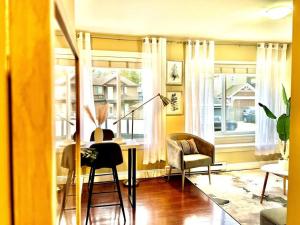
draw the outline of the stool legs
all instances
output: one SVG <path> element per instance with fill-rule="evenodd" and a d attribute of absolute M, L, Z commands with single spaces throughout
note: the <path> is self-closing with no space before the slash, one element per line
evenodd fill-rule
<path fill-rule="evenodd" d="M 113 168 L 112 168 L 114 176 L 115 181 L 117 186 L 118 193 L 120 204 L 122 211 L 124 219 L 124 223 L 126 220 L 124 208 L 122 197 L 119 183 L 118 175 L 116 167 L 115 167 Z"/>
<path fill-rule="evenodd" d="M 85 225 L 89 224 L 88 223 L 89 216 L 92 199 L 93 190 L 95 173 L 95 168 L 91 168 L 89 180 L 88 189 L 88 201 L 86 217 L 86 221 Z M 113 174 L 113 178 L 115 183 L 117 187 L 118 195 L 121 208 L 124 219 L 124 223 L 126 221 L 125 212 L 122 198 L 121 191 L 119 183 L 118 175 L 116 167 L 114 167 L 112 168 Z M 99 208 L 101 205 L 98 205 Z M 103 204 L 102 208 L 104 206 Z M 108 206 L 110 205 L 105 205 Z M 96 207 L 97 207 L 97 206 L 93 206 Z"/>
<path fill-rule="evenodd" d="M 90 209 L 92 197 L 93 189 L 94 181 L 95 169 L 93 168 L 91 168 L 90 176 L 91 176 L 89 180 L 90 182 L 90 184 L 88 186 L 88 203 L 87 207 L 86 222 L 85 224 L 87 225 L 88 223 Z"/>

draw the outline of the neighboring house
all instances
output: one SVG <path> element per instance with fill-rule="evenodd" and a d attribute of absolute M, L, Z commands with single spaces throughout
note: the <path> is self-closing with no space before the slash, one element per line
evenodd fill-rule
<path fill-rule="evenodd" d="M 117 96 L 116 81 L 117 83 L 116 74 L 112 74 L 108 75 L 93 75 L 93 89 L 95 105 L 97 107 L 98 104 L 102 104 L 108 101 L 109 105 L 109 110 L 108 114 L 109 118 L 116 118 L 116 114 L 117 106 L 116 107 Z M 142 101 L 142 94 L 141 90 L 140 85 L 123 76 L 120 76 L 121 86 L 121 111 L 123 115 L 127 113 L 132 109 L 131 106 L 135 105 Z M 140 112 L 136 112 L 135 117 L 137 120 L 143 114 L 139 111 Z"/>
<path fill-rule="evenodd" d="M 255 88 L 252 84 L 246 83 L 245 84 L 237 85 L 232 85 L 228 88 L 226 90 L 226 96 L 227 120 L 239 121 L 243 121 L 243 112 L 248 109 L 252 107 L 255 107 Z M 220 93 L 215 100 L 215 104 L 214 106 L 216 111 L 215 114 L 217 116 L 221 115 L 221 100 L 222 96 Z"/>

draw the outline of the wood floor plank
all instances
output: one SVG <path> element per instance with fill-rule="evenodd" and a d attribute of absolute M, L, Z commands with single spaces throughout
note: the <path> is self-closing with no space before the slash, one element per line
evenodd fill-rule
<path fill-rule="evenodd" d="M 137 207 L 135 211 L 131 208 L 128 199 L 127 190 L 122 184 L 122 192 L 127 222 L 125 224 L 136 225 L 222 225 L 236 225 L 240 224 L 237 222 L 195 186 L 186 179 L 184 192 L 181 191 L 181 178 L 179 177 L 172 177 L 169 182 L 164 178 L 160 178 L 143 180 L 137 188 Z M 93 225 L 103 224 L 107 225 L 116 224 L 124 224 L 121 211 L 119 206 L 112 206 L 114 207 L 96 208 L 91 209 L 90 219 Z M 93 203 L 116 202 L 118 201 L 117 195 L 111 194 L 99 194 L 93 196 Z M 87 188 L 85 184 L 83 189 L 82 200 L 82 224 L 84 224 L 86 215 L 87 195 Z M 108 190 L 112 190 L 113 186 L 105 184 L 96 186 L 93 192 Z M 69 217 L 68 221 L 71 221 L 72 213 L 68 212 L 67 217 Z"/>

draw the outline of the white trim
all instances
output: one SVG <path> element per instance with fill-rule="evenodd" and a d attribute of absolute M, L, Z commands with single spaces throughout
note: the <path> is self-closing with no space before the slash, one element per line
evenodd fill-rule
<path fill-rule="evenodd" d="M 231 97 L 233 101 L 236 100 L 251 100 L 255 99 L 255 96 L 234 96 L 236 97 Z"/>
<path fill-rule="evenodd" d="M 239 143 L 237 144 L 221 144 L 215 145 L 216 152 L 218 153 L 229 152 L 235 152 L 250 151 L 254 151 L 255 149 L 255 143 Z"/>
<path fill-rule="evenodd" d="M 214 65 L 256 65 L 256 61 L 219 61 L 221 60 L 213 62 L 216 64 Z"/>
<path fill-rule="evenodd" d="M 72 49 L 66 48 L 56 48 L 54 49 L 55 57 L 55 58 L 60 59 L 69 59 L 74 60 L 74 56 L 71 50 Z"/>

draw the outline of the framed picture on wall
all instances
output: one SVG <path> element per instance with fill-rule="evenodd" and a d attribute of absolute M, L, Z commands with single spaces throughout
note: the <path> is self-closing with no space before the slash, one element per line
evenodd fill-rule
<path fill-rule="evenodd" d="M 168 85 L 182 85 L 182 79 L 183 81 L 182 72 L 182 62 L 180 61 L 168 61 L 167 64 L 167 76 L 166 81 Z"/>
<path fill-rule="evenodd" d="M 171 102 L 171 103 L 167 105 L 167 115 L 179 115 L 183 114 L 183 105 L 182 92 L 178 91 L 170 91 L 172 92 L 167 92 L 167 97 Z"/>

